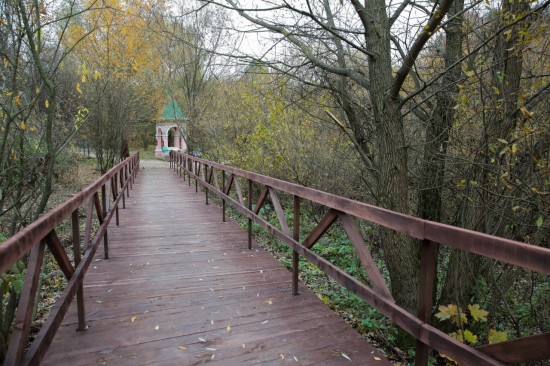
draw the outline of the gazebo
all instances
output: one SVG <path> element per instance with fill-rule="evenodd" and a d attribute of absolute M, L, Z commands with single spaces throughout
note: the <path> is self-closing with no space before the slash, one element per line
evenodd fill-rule
<path fill-rule="evenodd" d="M 185 132 L 185 123 L 186 119 L 180 107 L 176 101 L 171 99 L 163 106 L 162 113 L 160 120 L 156 121 L 156 143 L 155 156 L 164 159 L 169 156 L 169 151 L 187 151 L 187 146 Z"/>

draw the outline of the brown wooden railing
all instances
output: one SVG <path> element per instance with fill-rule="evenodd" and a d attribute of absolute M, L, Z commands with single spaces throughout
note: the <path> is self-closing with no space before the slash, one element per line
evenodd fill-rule
<path fill-rule="evenodd" d="M 434 285 L 437 243 L 456 248 L 546 274 L 550 274 L 550 250 L 544 248 L 421 219 L 269 177 L 253 173 L 181 153 L 171 152 L 170 157 L 171 167 L 190 184 L 194 178 L 196 192 L 199 183 L 204 187 L 206 204 L 211 191 L 222 199 L 223 217 L 225 222 L 226 201 L 248 218 L 248 245 L 250 249 L 252 240 L 252 222 L 256 223 L 293 250 L 292 270 L 293 284 L 293 293 L 297 295 L 299 255 L 304 257 L 340 284 L 375 308 L 404 330 L 417 339 L 416 352 L 416 365 L 426 365 L 430 347 L 465 365 L 501 365 L 550 359 L 550 332 L 543 333 L 495 344 L 472 348 L 454 339 L 431 325 L 432 311 L 432 294 Z M 417 317 L 397 305 L 363 240 L 353 218 L 363 219 L 421 240 L 421 267 L 419 281 L 419 308 Z M 366 285 L 315 253 L 311 249 L 337 220 L 341 223 L 369 277 L 372 287 Z M 300 203 L 303 199 L 328 207 L 328 212 L 307 237 L 300 242 Z M 291 233 L 278 195 L 282 192 L 293 196 L 294 221 Z M 257 214 L 269 196 L 280 224 L 279 228 L 272 225 Z M 252 206 L 254 185 L 261 188 L 261 194 L 256 199 L 256 206 Z M 246 183 L 247 200 L 243 195 L 241 179 Z M 229 196 L 233 188 L 235 199 Z"/>
<path fill-rule="evenodd" d="M 46 213 L 37 220 L 0 245 L 0 273 L 6 272 L 15 263 L 28 254 L 28 263 L 23 287 L 21 291 L 11 340 L 4 365 L 36 365 L 40 363 L 76 294 L 78 314 L 78 330 L 86 329 L 83 289 L 83 279 L 100 243 L 103 242 L 105 259 L 109 256 L 107 228 L 114 214 L 119 225 L 119 202 L 125 209 L 125 197 L 129 197 L 129 193 L 139 167 L 139 153 L 136 153 L 111 169 L 98 180 L 57 207 Z M 67 279 L 67 283 L 62 293 L 52 308 L 46 321 L 26 352 L 25 350 L 32 321 L 33 310 L 38 288 L 40 275 L 46 247 L 50 250 L 59 267 Z M 71 219 L 74 263 L 72 263 L 56 232 L 56 227 L 70 217 Z M 86 206 L 86 223 L 83 240 L 80 235 L 79 210 L 81 206 Z M 94 208 L 99 225 L 96 231 L 92 233 Z"/>

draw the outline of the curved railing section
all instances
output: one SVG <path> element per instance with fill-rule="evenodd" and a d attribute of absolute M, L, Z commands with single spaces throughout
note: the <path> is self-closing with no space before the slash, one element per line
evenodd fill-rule
<path fill-rule="evenodd" d="M 12 336 L 4 365 L 36 365 L 40 363 L 76 294 L 77 299 L 78 319 L 78 330 L 86 329 L 83 290 L 83 280 L 89 266 L 100 244 L 104 244 L 105 260 L 109 255 L 107 228 L 114 215 L 118 226 L 119 222 L 119 203 L 125 209 L 125 197 L 129 197 L 129 193 L 139 167 L 139 153 L 136 153 L 111 169 L 99 179 L 80 192 L 74 195 L 64 203 L 44 214 L 37 220 L 0 245 L 0 273 L 5 273 L 14 264 L 28 254 L 27 269 L 23 286 L 21 290 Z M 67 279 L 67 284 L 51 310 L 46 321 L 26 352 L 25 349 L 31 326 L 34 306 L 38 291 L 40 275 L 46 248 L 50 250 L 57 264 Z M 56 232 L 57 226 L 71 218 L 74 264 L 70 259 Z M 79 209 L 86 206 L 86 221 L 83 242 L 81 239 Z M 93 232 L 94 213 L 100 226 Z"/>
<path fill-rule="evenodd" d="M 499 365 L 538 361 L 550 358 L 550 333 L 543 333 L 495 344 L 472 348 L 458 341 L 431 325 L 432 309 L 432 297 L 435 274 L 437 243 L 456 248 L 546 274 L 550 274 L 550 253 L 549 249 L 421 219 L 262 175 L 253 173 L 178 152 L 170 152 L 171 167 L 191 184 L 193 178 L 197 192 L 199 183 L 204 187 L 206 203 L 211 192 L 222 198 L 223 218 L 225 222 L 226 201 L 248 218 L 248 243 L 251 247 L 253 221 L 293 250 L 293 293 L 297 295 L 299 256 L 304 257 L 340 284 L 375 308 L 404 330 L 417 339 L 416 350 L 416 365 L 427 365 L 429 348 L 434 349 L 465 365 Z M 416 317 L 396 304 L 384 280 L 364 242 L 353 218 L 359 218 L 408 235 L 421 240 L 421 262 L 419 290 L 419 309 Z M 311 250 L 311 249 L 337 220 L 341 223 L 370 279 L 372 286 L 366 285 Z M 300 200 L 306 200 L 325 206 L 329 210 L 319 223 L 304 240 L 300 240 Z M 279 196 L 280 192 L 293 196 L 294 221 L 291 230 L 286 220 Z M 281 227 L 274 226 L 257 214 L 269 196 Z M 262 188 L 259 197 L 253 197 L 254 186 Z M 236 198 L 230 196 L 232 189 Z M 253 209 L 252 203 L 255 198 L 256 204 Z M 246 191 L 241 187 L 246 183 Z M 246 201 L 243 192 L 248 195 Z"/>

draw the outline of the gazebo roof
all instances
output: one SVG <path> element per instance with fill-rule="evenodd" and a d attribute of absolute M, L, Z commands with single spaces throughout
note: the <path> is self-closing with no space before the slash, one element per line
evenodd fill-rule
<path fill-rule="evenodd" d="M 182 110 L 178 104 L 175 100 L 171 99 L 172 100 L 167 101 L 162 110 L 161 121 L 166 121 L 185 120 L 186 118 Z"/>

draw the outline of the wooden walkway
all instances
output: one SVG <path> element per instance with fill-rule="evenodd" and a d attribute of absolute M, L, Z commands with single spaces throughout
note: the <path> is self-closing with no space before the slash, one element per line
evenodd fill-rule
<path fill-rule="evenodd" d="M 233 365 L 391 365 L 380 354 L 309 290 L 300 284 L 300 296 L 291 296 L 291 273 L 254 242 L 252 252 L 247 249 L 247 234 L 232 222 L 221 223 L 221 210 L 215 205 L 204 205 L 204 194 L 198 194 L 166 166 L 158 167 L 158 163 L 140 171 L 124 210 L 120 211 L 120 227 L 109 228 L 110 260 L 101 260 L 103 253 L 99 250 L 85 280 L 86 313 L 89 330 L 76 333 L 76 300 L 65 318 L 44 360 L 45 365 L 194 365 L 204 364 Z"/>

